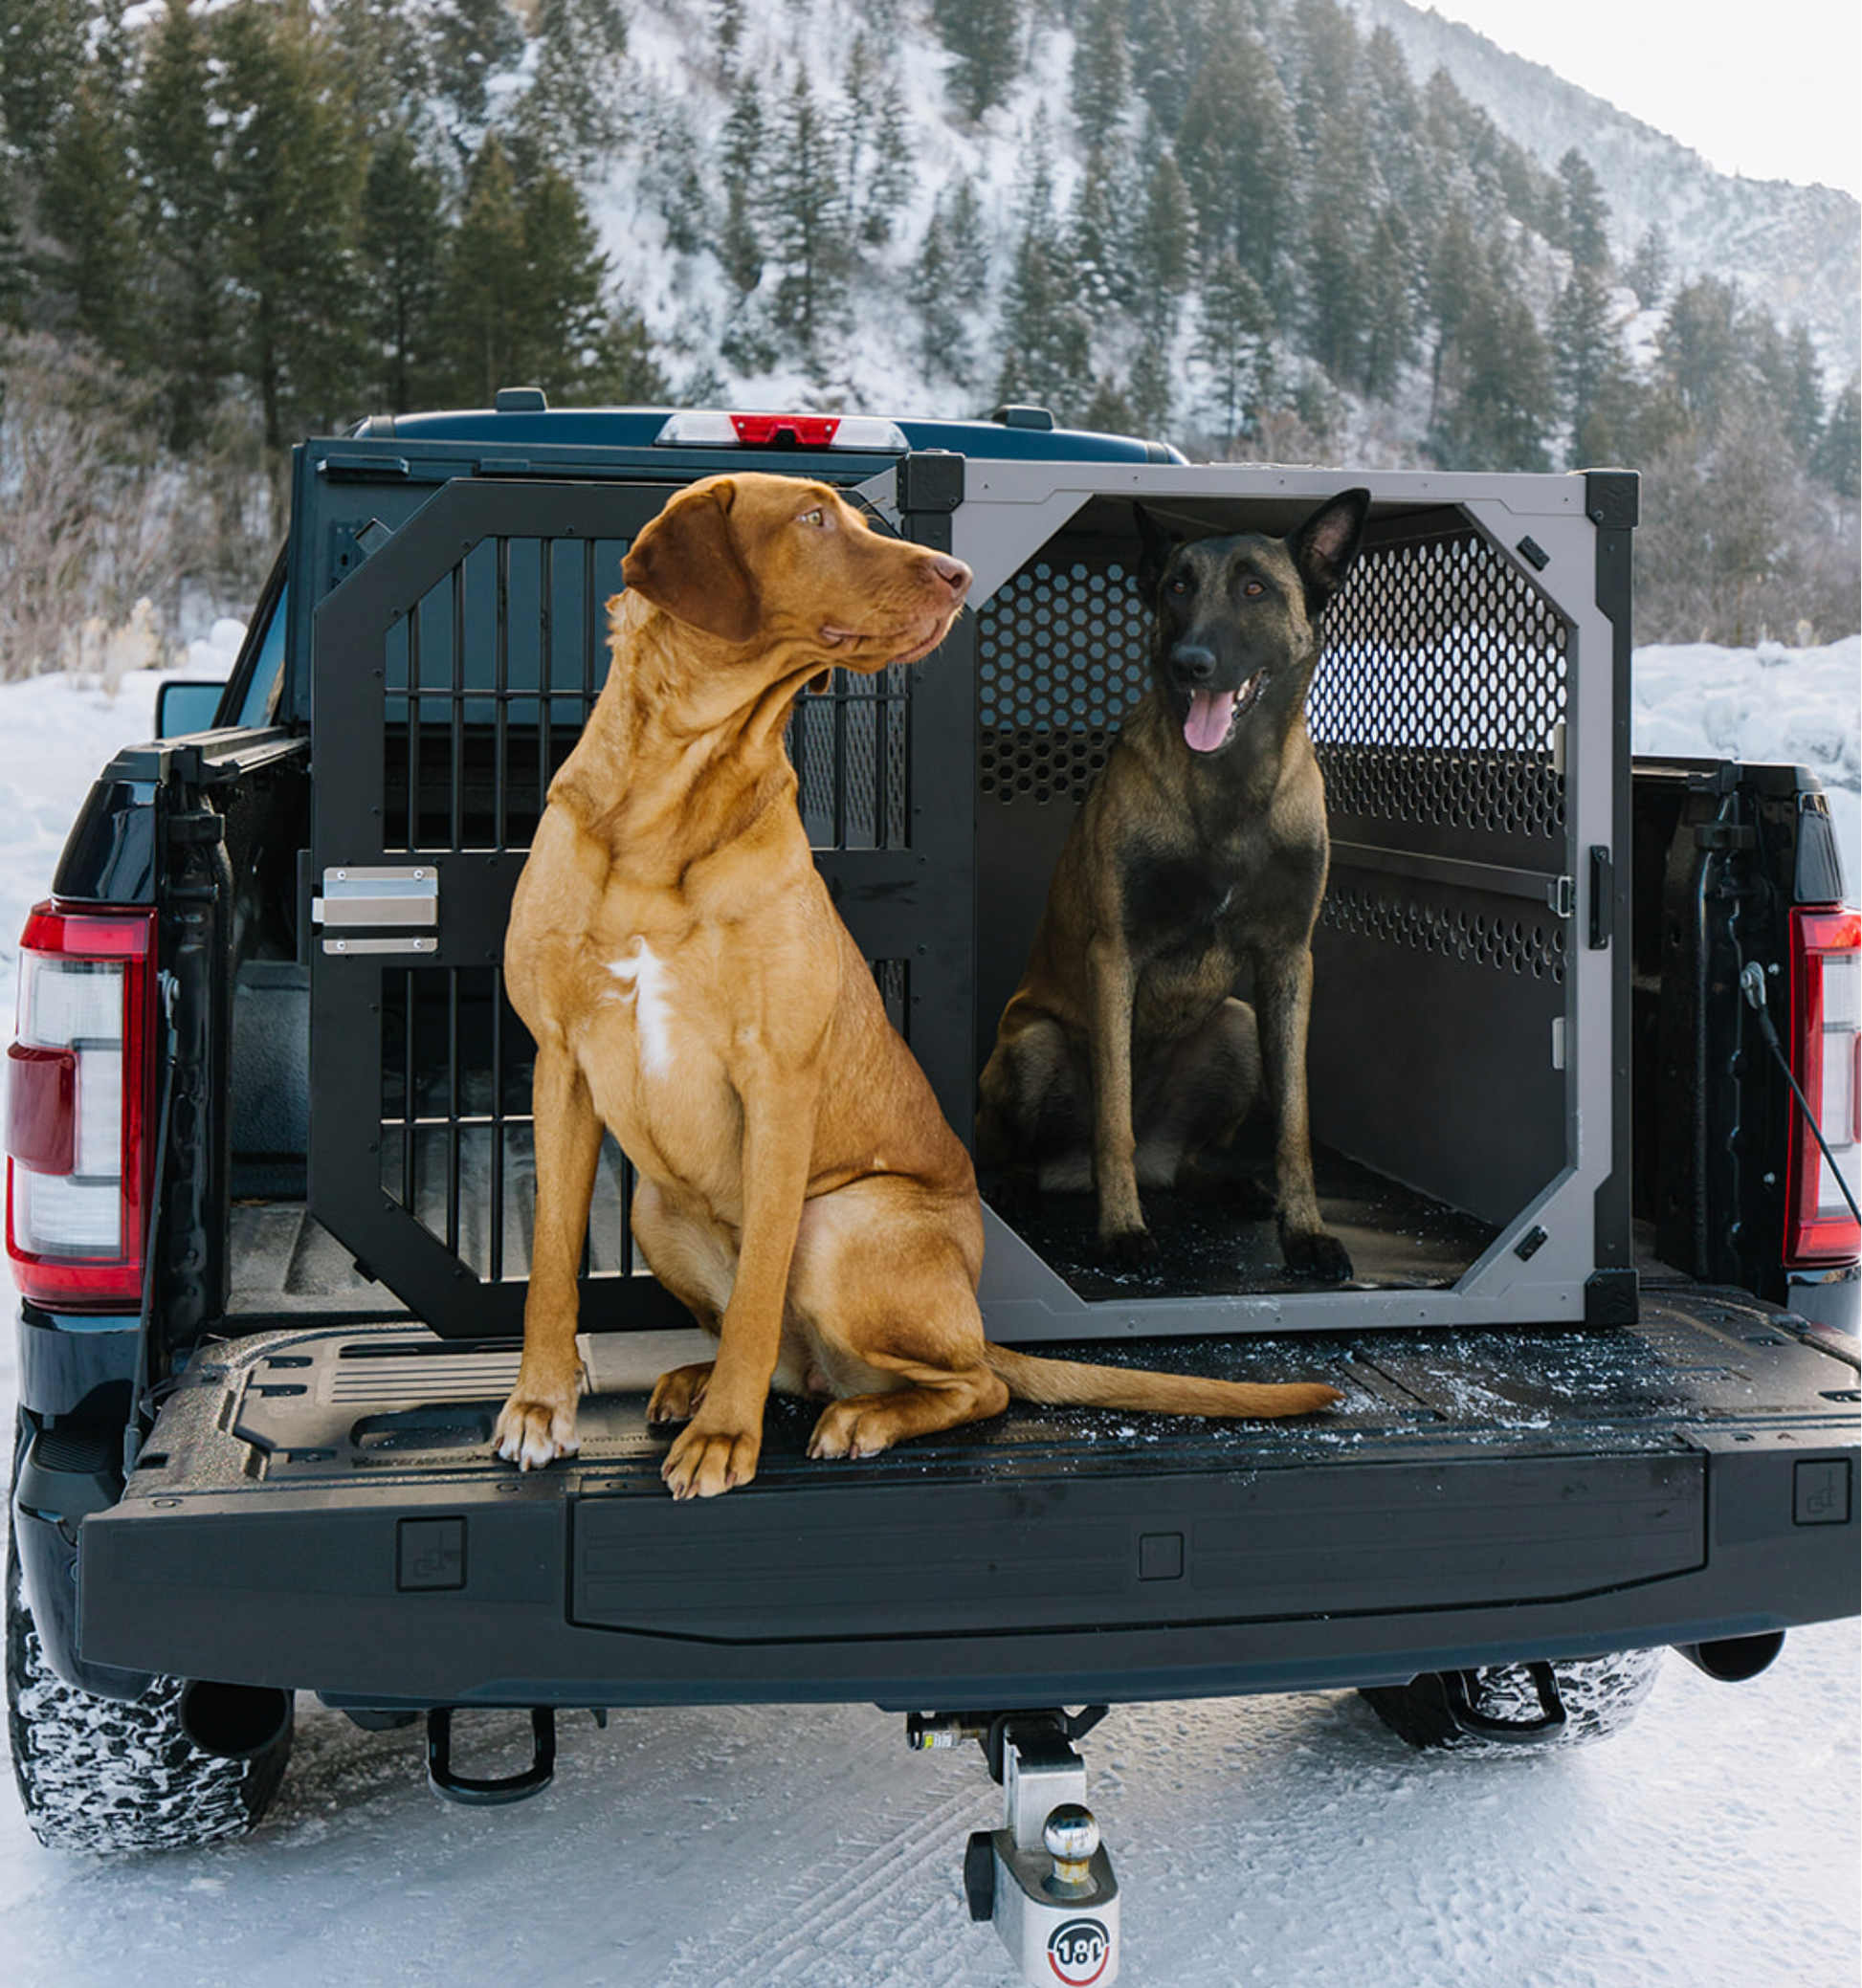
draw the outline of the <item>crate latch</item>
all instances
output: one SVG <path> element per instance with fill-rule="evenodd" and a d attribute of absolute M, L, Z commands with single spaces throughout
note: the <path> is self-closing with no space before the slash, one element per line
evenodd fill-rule
<path fill-rule="evenodd" d="M 1563 874 L 1550 880 L 1546 894 L 1548 903 L 1555 916 L 1561 919 L 1569 919 L 1576 915 L 1576 891 L 1575 880 L 1571 875 Z"/>
<path fill-rule="evenodd" d="M 439 891 L 437 868 L 432 864 L 415 866 L 347 866 L 324 868 L 321 895 L 312 898 L 312 922 L 325 931 L 321 950 L 327 955 L 431 954 L 437 950 Z"/>

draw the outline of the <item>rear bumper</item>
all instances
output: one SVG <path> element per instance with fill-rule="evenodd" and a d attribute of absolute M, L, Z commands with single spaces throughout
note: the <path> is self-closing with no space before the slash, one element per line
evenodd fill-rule
<path fill-rule="evenodd" d="M 1660 1309 L 1645 1326 L 1604 1334 L 1407 1335 L 1194 1348 L 1275 1379 L 1281 1359 L 1344 1386 L 1346 1406 L 1313 1425 L 1205 1425 L 1019 1408 L 982 1428 L 859 1465 L 813 1465 L 803 1454 L 811 1415 L 799 1404 L 772 1403 L 759 1479 L 720 1500 L 675 1505 L 664 1493 L 639 1392 L 605 1389 L 584 1407 L 584 1452 L 573 1465 L 521 1476 L 490 1457 L 487 1440 L 509 1352 L 415 1352 L 408 1332 L 261 1337 L 221 1350 L 168 1404 L 123 1500 L 81 1523 L 79 1639 L 86 1662 L 317 1690 L 359 1703 L 579 1705 L 863 1700 L 912 1708 L 1151 1699 L 1399 1681 L 1427 1669 L 1764 1633 L 1859 1608 L 1853 1371 L 1737 1309 L 1718 1326 Z"/>

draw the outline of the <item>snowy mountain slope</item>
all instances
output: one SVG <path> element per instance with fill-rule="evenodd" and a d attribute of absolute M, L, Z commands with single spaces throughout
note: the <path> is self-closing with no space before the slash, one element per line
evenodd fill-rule
<path fill-rule="evenodd" d="M 972 125 L 960 118 L 946 87 L 951 57 L 916 8 L 898 9 L 898 33 L 881 54 L 903 87 L 905 124 L 889 139 L 912 159 L 908 188 L 887 243 L 862 257 L 857 294 L 845 328 L 829 328 L 818 367 L 790 360 L 760 369 L 721 359 L 718 350 L 751 299 L 740 299 L 712 254 L 680 254 L 668 244 L 662 191 L 654 182 L 652 162 L 692 143 L 710 158 L 730 103 L 703 19 L 685 0 L 633 0 L 623 87 L 642 105 L 630 145 L 586 189 L 624 293 L 640 310 L 683 400 L 720 394 L 743 406 L 911 411 L 928 417 L 968 417 L 992 406 L 992 364 L 980 336 L 973 375 L 927 365 L 906 293 L 911 267 L 940 197 L 964 177 L 977 193 L 983 229 L 964 251 L 980 267 L 987 305 L 978 308 L 976 331 L 992 316 L 1012 252 L 1015 209 L 1031 144 L 1042 130 L 1053 148 L 1055 210 L 1065 210 L 1083 168 L 1072 150 L 1069 73 L 1075 43 L 1065 28 L 1042 25 L 1030 34 L 1027 67 L 1002 102 Z M 852 0 L 811 0 L 803 8 L 747 8 L 736 61 L 739 73 L 776 79 L 766 96 L 771 117 L 795 79 L 805 78 L 831 117 L 842 108 L 841 76 L 866 12 Z"/>
<path fill-rule="evenodd" d="M 1575 145 L 1591 163 L 1611 209 L 1612 247 L 1626 260 L 1648 229 L 1658 225 L 1667 238 L 1677 282 L 1711 275 L 1734 281 L 1747 296 L 1766 303 L 1782 326 L 1801 319 L 1810 330 L 1827 371 L 1839 383 L 1862 363 L 1862 208 L 1844 191 L 1724 176 L 1691 149 L 1543 67 L 1502 50 L 1475 31 L 1401 0 L 1344 0 L 1365 29 L 1387 27 L 1419 81 L 1440 67 L 1521 146 L 1548 168 Z"/>
<path fill-rule="evenodd" d="M 1085 169 L 1071 94 L 1076 36 L 1057 13 L 1035 13 L 1025 35 L 1025 65 L 1002 102 L 972 123 L 960 114 L 951 93 L 951 56 L 917 5 L 885 8 L 893 31 L 874 33 L 868 11 L 842 0 L 746 10 L 735 72 L 770 77 L 765 113 L 773 118 L 796 78 L 805 77 L 830 117 L 840 115 L 842 77 L 855 36 L 867 32 L 878 62 L 903 84 L 903 123 L 888 140 L 911 162 L 909 192 L 887 243 L 864 257 L 853 323 L 817 367 L 747 368 L 719 357 L 739 303 L 713 256 L 677 254 L 665 239 L 673 164 L 685 154 L 705 159 L 716 197 L 718 148 L 730 99 L 705 12 L 676 0 L 632 0 L 621 96 L 632 104 L 629 142 L 589 191 L 626 293 L 638 303 L 681 388 L 721 373 L 740 398 L 763 394 L 787 404 L 910 405 L 926 412 L 971 412 L 990 401 L 993 360 L 967 381 L 942 375 L 920 357 L 906 284 L 935 202 L 963 174 L 977 188 L 983 228 L 965 250 L 989 270 L 989 311 L 998 305 L 1013 256 L 1021 198 L 1035 149 L 1051 146 L 1055 212 L 1065 212 Z M 1419 84 L 1439 67 L 1547 170 L 1574 144 L 1589 158 L 1610 209 L 1613 248 L 1625 262 L 1651 226 L 1666 235 L 1676 284 L 1709 274 L 1731 279 L 1787 329 L 1800 319 L 1811 332 L 1831 391 L 1862 364 L 1862 209 L 1844 192 L 1727 177 L 1678 143 L 1470 30 L 1398 0 L 1346 0 L 1363 32 L 1387 26 Z M 1179 377 L 1192 361 L 1186 324 L 1170 358 Z M 1144 107 L 1134 92 L 1125 128 L 1139 130 Z"/>

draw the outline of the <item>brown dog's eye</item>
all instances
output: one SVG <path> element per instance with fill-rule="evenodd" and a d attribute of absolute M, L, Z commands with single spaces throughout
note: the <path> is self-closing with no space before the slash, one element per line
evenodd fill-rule
<path fill-rule="evenodd" d="M 801 515 L 796 521 L 803 525 L 813 527 L 821 527 L 825 525 L 826 520 L 824 512 L 818 508 Z"/>

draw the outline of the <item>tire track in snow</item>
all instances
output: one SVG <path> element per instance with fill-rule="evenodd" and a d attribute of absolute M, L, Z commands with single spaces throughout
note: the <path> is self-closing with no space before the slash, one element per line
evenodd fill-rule
<path fill-rule="evenodd" d="M 973 1783 L 946 1793 L 935 1784 L 884 1818 L 884 1833 L 842 1837 L 832 1859 L 819 1858 L 787 1881 L 759 1885 L 767 1871 L 743 1874 L 750 1898 L 716 1934 L 681 1945 L 665 1988 L 768 1988 L 768 1984 L 806 1980 L 813 1988 L 885 1978 L 884 1956 L 910 1955 L 918 1965 L 941 1951 L 942 1963 L 911 1978 L 935 1988 L 970 1979 L 970 1960 L 997 1957 L 989 1929 L 971 1924 L 961 1896 L 964 1844 L 988 1812 Z M 960 1933 L 977 1935 L 975 1949 Z"/>

